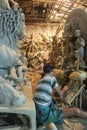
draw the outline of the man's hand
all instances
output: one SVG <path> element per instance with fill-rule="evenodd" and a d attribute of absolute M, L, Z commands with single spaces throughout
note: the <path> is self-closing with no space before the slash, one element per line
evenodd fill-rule
<path fill-rule="evenodd" d="M 63 94 L 61 90 L 59 88 L 59 86 L 56 88 L 55 89 L 60 99 L 64 98 L 63 97 Z"/>
<path fill-rule="evenodd" d="M 55 90 L 53 90 L 52 97 L 54 101 L 59 100 L 59 96 Z"/>
<path fill-rule="evenodd" d="M 52 95 L 52 97 L 54 101 L 59 100 L 61 100 L 63 98 L 62 93 L 59 89 L 58 92 L 54 89 Z"/>
<path fill-rule="evenodd" d="M 52 97 L 53 95 L 53 100 L 56 100 L 63 99 L 63 94 L 69 89 L 68 85 L 65 85 L 63 89 L 61 91 L 59 87 L 57 87 L 54 91 L 53 89 L 53 94 Z"/>
<path fill-rule="evenodd" d="M 63 95 L 69 88 L 68 84 L 67 86 L 66 84 L 62 90 L 61 89 L 62 93 Z"/>

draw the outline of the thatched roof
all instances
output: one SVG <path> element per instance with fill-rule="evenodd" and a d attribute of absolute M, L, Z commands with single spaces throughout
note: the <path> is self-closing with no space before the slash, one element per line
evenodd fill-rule
<path fill-rule="evenodd" d="M 87 0 L 81 0 L 83 1 L 79 0 L 16 0 L 19 4 L 20 6 L 23 10 L 26 15 L 26 22 L 34 24 L 32 23 L 56 23 L 65 22 L 65 20 L 68 14 L 74 9 L 83 6 L 81 7 L 86 9 L 87 7 Z"/>

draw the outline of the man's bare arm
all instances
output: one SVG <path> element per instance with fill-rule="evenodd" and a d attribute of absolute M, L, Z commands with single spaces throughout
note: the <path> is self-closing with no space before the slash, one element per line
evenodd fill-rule
<path fill-rule="evenodd" d="M 54 90 L 53 91 L 53 99 L 56 100 L 60 98 L 62 99 L 64 94 L 68 89 L 69 87 L 67 85 L 65 86 L 64 87 L 61 91 L 59 86 Z"/>
<path fill-rule="evenodd" d="M 56 88 L 55 89 L 60 98 L 62 99 L 63 97 L 62 91 L 60 90 L 59 86 Z"/>

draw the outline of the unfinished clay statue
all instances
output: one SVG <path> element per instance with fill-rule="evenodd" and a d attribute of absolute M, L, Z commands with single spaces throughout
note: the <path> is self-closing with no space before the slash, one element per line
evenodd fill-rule
<path fill-rule="evenodd" d="M 73 35 L 71 29 L 72 29 L 70 24 L 68 22 L 65 27 L 65 33 L 66 45 L 65 50 L 66 48 L 66 57 L 68 57 L 69 50 L 72 54 L 73 53 L 73 49 L 72 45 L 73 47 L 73 42 L 72 41 Z"/>
<path fill-rule="evenodd" d="M 18 107 L 24 104 L 26 100 L 26 99 L 23 93 L 21 92 L 19 92 L 10 85 L 12 84 L 8 81 L 7 81 L 1 77 L 0 78 L 0 104 L 5 106 L 9 106 L 7 107 L 13 106 Z"/>
<path fill-rule="evenodd" d="M 80 30 L 76 30 L 75 33 L 76 41 L 75 42 L 76 52 L 75 50 L 75 55 L 77 59 L 77 63 L 78 67 L 81 67 L 79 68 L 84 69 L 86 67 L 85 63 L 83 59 L 84 59 L 84 52 L 85 42 L 83 38 L 82 39 Z"/>
<path fill-rule="evenodd" d="M 19 40 L 21 40 L 25 35 L 24 29 L 25 25 L 25 17 L 21 9 L 17 9 L 7 10 L 0 9 L 0 98 L 0 104 L 3 104 L 5 106 L 19 106 L 23 105 L 26 100 L 26 99 L 23 93 L 19 92 L 14 88 L 19 87 L 20 87 L 20 85 L 25 79 L 24 80 L 25 76 L 24 75 L 27 70 L 27 68 L 20 60 L 18 56 L 18 44 Z M 9 8 L 8 3 L 8 1 L 3 0 L 0 0 L 0 3 L 1 7 L 3 3 L 4 6 L 8 8 Z M 11 2 L 15 4 L 17 4 L 12 0 L 8 0 Z M 1 5 L 1 1 L 2 3 Z"/>

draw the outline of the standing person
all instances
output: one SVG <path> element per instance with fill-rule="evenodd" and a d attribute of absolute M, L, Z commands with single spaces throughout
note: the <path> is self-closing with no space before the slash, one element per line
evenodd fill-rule
<path fill-rule="evenodd" d="M 81 117 L 82 118 L 87 119 L 87 113 L 82 111 L 79 109 L 74 107 L 72 108 L 61 109 L 55 105 L 54 101 L 53 103 L 52 93 L 54 89 L 58 94 L 61 100 L 63 98 L 62 93 L 60 90 L 56 79 L 53 75 L 53 67 L 50 65 L 48 64 L 43 67 L 43 70 L 45 74 L 43 78 L 39 80 L 37 87 L 35 91 L 33 100 L 34 100 L 36 108 L 36 115 L 37 125 L 39 124 L 50 123 L 52 122 L 57 125 L 62 125 L 63 121 L 63 118 L 69 117 L 73 117 L 73 116 L 77 117 Z"/>

